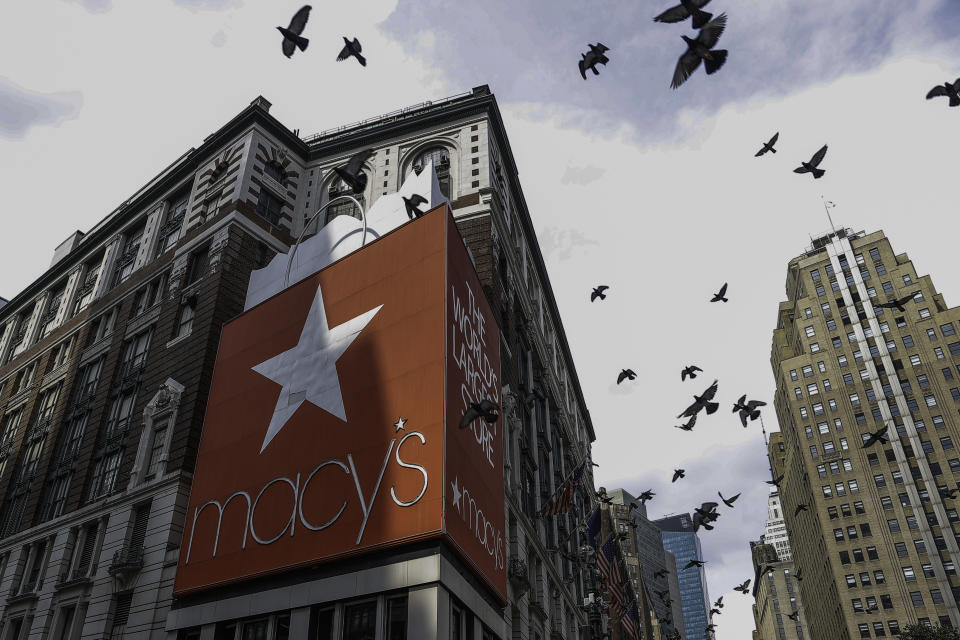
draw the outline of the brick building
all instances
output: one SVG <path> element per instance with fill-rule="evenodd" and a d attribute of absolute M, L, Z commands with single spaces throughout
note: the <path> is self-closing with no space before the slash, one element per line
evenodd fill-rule
<path fill-rule="evenodd" d="M 262 97 L 181 157 L 90 230 L 73 234 L 56 249 L 51 267 L 0 310 L 0 637 L 258 638 L 315 637 L 326 629 L 350 638 L 348 624 L 372 625 L 384 637 L 417 637 L 427 624 L 438 637 L 583 638 L 585 582 L 571 555 L 584 543 L 577 528 L 594 503 L 590 465 L 567 515 L 544 518 L 535 515 L 556 488 L 589 453 L 594 434 L 495 99 L 486 87 L 302 139 L 272 117 Z M 274 576 L 173 601 L 172 586 L 183 535 L 185 512 L 221 326 L 242 311 L 250 273 L 286 251 L 310 214 L 346 189 L 331 170 L 365 147 L 376 151 L 363 168 L 369 179 L 361 200 L 365 206 L 398 189 L 404 178 L 431 160 L 501 327 L 508 597 L 506 609 L 496 606 L 450 553 L 422 545 Z M 430 572 L 414 575 L 425 558 L 437 558 L 434 568 L 459 587 L 436 599 L 433 613 L 411 606 L 408 594 L 437 588 Z M 356 213 L 350 203 L 332 205 L 323 220 Z"/>

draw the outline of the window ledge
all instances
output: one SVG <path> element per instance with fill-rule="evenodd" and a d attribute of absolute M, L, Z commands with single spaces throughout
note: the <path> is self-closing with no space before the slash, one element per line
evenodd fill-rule
<path fill-rule="evenodd" d="M 157 320 L 160 314 L 162 304 L 158 302 L 139 316 L 130 321 L 127 326 L 123 337 L 127 339 L 143 330 L 147 326 L 151 324 Z"/>
<path fill-rule="evenodd" d="M 169 348 L 175 346 L 180 343 L 184 341 L 192 335 L 192 328 L 184 334 L 173 339 L 166 343 L 165 347 Z"/>

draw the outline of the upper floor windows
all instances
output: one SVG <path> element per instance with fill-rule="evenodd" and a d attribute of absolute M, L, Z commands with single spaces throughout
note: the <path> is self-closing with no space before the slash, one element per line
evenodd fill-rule
<path fill-rule="evenodd" d="M 141 225 L 131 230 L 125 234 L 123 245 L 123 250 L 117 256 L 115 261 L 112 287 L 116 287 L 127 280 L 133 272 L 139 250 L 143 239 L 144 225 Z"/>
<path fill-rule="evenodd" d="M 177 197 L 168 205 L 165 222 L 158 230 L 157 256 L 161 255 L 176 244 L 186 215 L 189 193 Z"/>
<path fill-rule="evenodd" d="M 279 226 L 281 220 L 282 210 L 284 203 L 281 199 L 275 196 L 265 188 L 261 188 L 258 197 L 258 201 L 256 207 L 256 213 L 261 217 L 274 226 Z"/>
<path fill-rule="evenodd" d="M 441 191 L 445 197 L 450 198 L 451 194 L 450 153 L 446 148 L 440 147 L 433 147 L 423 151 L 418 155 L 413 164 L 413 170 L 418 174 L 426 165 L 428 161 L 432 161 L 437 177 Z"/>

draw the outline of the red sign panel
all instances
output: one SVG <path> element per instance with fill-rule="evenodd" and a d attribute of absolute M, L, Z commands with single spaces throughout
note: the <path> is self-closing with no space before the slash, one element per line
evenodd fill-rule
<path fill-rule="evenodd" d="M 501 425 L 477 421 L 465 430 L 457 426 L 467 402 L 485 397 L 499 403 L 499 333 L 453 219 L 444 206 L 396 230 L 242 314 L 223 328 L 192 488 L 175 587 L 175 595 L 445 534 L 502 602 L 506 597 L 502 447 Z"/>

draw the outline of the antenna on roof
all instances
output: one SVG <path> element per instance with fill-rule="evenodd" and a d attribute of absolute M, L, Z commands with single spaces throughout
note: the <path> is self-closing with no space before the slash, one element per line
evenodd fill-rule
<path fill-rule="evenodd" d="M 828 201 L 824 199 L 823 195 L 821 195 L 821 199 L 823 203 L 832 231 L 836 232 L 834 224 L 830 215 L 830 209 L 836 206 L 832 201 Z"/>

